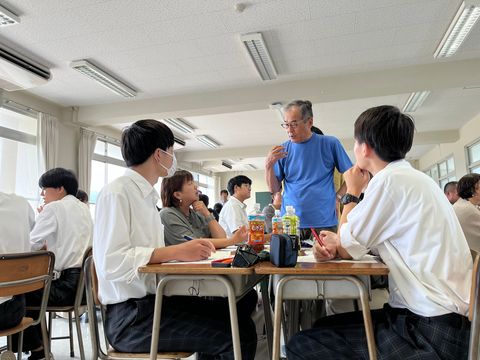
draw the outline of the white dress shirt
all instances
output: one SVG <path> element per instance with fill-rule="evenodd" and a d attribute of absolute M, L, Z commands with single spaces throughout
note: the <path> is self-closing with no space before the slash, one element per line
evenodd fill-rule
<path fill-rule="evenodd" d="M 457 216 L 460 223 L 468 244 L 470 248 L 480 253 L 480 210 L 474 205 L 470 201 L 460 198 L 453 204 L 453 208 Z"/>
<path fill-rule="evenodd" d="M 472 260 L 468 246 L 459 223 L 452 207 L 437 184 L 425 174 L 412 168 L 406 160 L 400 160 L 391 163 L 372 178 L 366 190 L 364 199 L 348 214 L 347 223 L 342 226 L 340 234 L 342 245 L 353 258 L 359 258 L 370 249 L 377 250 L 383 260 L 389 268 L 389 304 L 396 308 L 407 308 L 411 311 L 422 316 L 436 316 L 452 312 L 467 315 L 472 272 Z"/>
<path fill-rule="evenodd" d="M 225 204 L 222 209 L 220 213 L 219 219 L 219 223 L 225 231 L 228 238 L 230 238 L 236 230 L 238 230 L 242 225 L 248 226 L 248 221 L 246 211 L 246 207 L 247 205 L 238 200 L 235 196 L 231 196 Z"/>
<path fill-rule="evenodd" d="M 154 250 L 165 246 L 163 234 L 163 228 L 156 205 L 159 198 L 158 193 L 146 179 L 134 170 L 127 169 L 124 176 L 117 179 L 103 188 L 97 200 L 95 224 L 93 243 L 93 252 L 99 283 L 99 298 L 102 304 L 113 304 L 122 302 L 132 298 L 141 298 L 149 294 L 154 294 L 156 289 L 156 279 L 153 274 L 138 274 L 138 268 L 148 263 Z"/>
<path fill-rule="evenodd" d="M 34 213 L 30 205 L 25 199 L 14 194 L 7 194 L 0 192 L 0 254 L 30 252 L 30 239 L 29 234 L 34 225 Z M 12 297 L 0 297 L 0 304 L 10 299 Z"/>
<path fill-rule="evenodd" d="M 52 251 L 55 255 L 55 271 L 59 272 L 69 268 L 81 267 L 84 253 L 92 243 L 93 224 L 88 207 L 72 195 L 68 195 L 60 200 L 54 201 L 46 204 L 41 212 L 38 216 L 34 227 L 30 234 L 31 246 L 32 250 L 40 250 L 46 245 L 47 250 Z"/>

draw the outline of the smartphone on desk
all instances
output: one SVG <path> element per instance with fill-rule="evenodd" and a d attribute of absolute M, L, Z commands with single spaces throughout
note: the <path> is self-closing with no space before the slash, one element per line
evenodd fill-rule
<path fill-rule="evenodd" d="M 226 258 L 224 259 L 213 260 L 211 263 L 212 268 L 213 267 L 231 267 L 232 261 L 233 263 L 233 258 Z"/>

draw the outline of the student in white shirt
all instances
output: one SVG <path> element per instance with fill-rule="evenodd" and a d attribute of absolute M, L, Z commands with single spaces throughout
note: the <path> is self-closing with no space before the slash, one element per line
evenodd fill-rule
<path fill-rule="evenodd" d="M 48 304 L 57 306 L 72 305 L 74 301 L 82 263 L 83 255 L 92 242 L 93 223 L 88 208 L 75 196 L 78 189 L 78 182 L 74 172 L 61 168 L 54 168 L 44 173 L 39 180 L 39 186 L 42 190 L 41 195 L 44 200 L 44 206 L 39 208 L 40 213 L 37 218 L 33 229 L 30 234 L 31 250 L 38 250 L 46 249 L 55 253 L 55 263 L 54 267 L 55 277 L 51 285 Z M 40 325 L 26 328 L 24 339 L 24 351 L 32 350 L 30 360 L 42 359 L 44 356 Z M 26 295 L 27 306 L 41 304 L 42 292 L 36 291 Z M 30 315 L 36 316 L 35 312 Z"/>
<path fill-rule="evenodd" d="M 122 154 L 129 168 L 124 175 L 103 188 L 97 200 L 93 250 L 99 283 L 99 299 L 106 307 L 106 334 L 114 349 L 125 352 L 150 352 L 150 347 L 156 285 L 156 275 L 139 273 L 138 268 L 143 265 L 166 262 L 174 260 L 187 261 L 206 259 L 215 249 L 211 242 L 205 239 L 196 239 L 181 244 L 165 247 L 163 227 L 156 206 L 159 196 L 153 186 L 160 177 L 171 177 L 176 171 L 176 160 L 173 151 L 174 139 L 173 134 L 167 126 L 155 120 L 139 120 L 126 129 L 122 135 Z M 187 351 L 199 353 L 198 359 L 212 358 L 234 359 L 229 319 L 228 308 L 200 297 L 165 296 L 163 302 L 159 344 L 159 351 Z M 254 359 L 256 346 L 256 336 L 255 327 L 250 317 L 239 315 L 239 326 L 243 359 Z"/>
<path fill-rule="evenodd" d="M 30 252 L 30 247 L 29 234 L 34 224 L 34 214 L 32 208 L 25 199 L 14 194 L 7 194 L 0 191 L 0 254 Z M 25 300 L 23 295 L 11 297 L 0 297 L 0 330 L 11 328 L 19 324 L 25 314 Z"/>
<path fill-rule="evenodd" d="M 358 259 L 371 250 L 377 251 L 390 270 L 389 277 L 390 298 L 383 309 L 372 312 L 373 325 L 378 359 L 467 359 L 470 324 L 467 317 L 472 270 L 472 260 L 468 246 L 452 207 L 436 183 L 426 175 L 416 170 L 404 159 L 413 142 L 414 128 L 413 120 L 393 106 L 381 106 L 366 110 L 355 122 L 355 140 L 354 151 L 357 163 L 344 174 L 348 194 L 344 198 L 344 211 L 341 218 L 339 234 L 322 231 L 328 251 L 316 243 L 313 252 L 319 261 L 327 260 L 334 256 Z M 368 359 L 367 343 L 361 314 L 357 312 L 332 316 L 320 320 L 315 327 L 295 335 L 287 345 L 288 360 L 307 359 Z M 365 197 L 360 203 L 358 198 L 366 185 Z M 373 174 L 371 181 L 369 173 Z"/>
<path fill-rule="evenodd" d="M 239 175 L 229 180 L 227 187 L 230 194 L 230 198 L 224 205 L 220 213 L 219 223 L 226 232 L 227 237 L 231 237 L 233 233 L 243 226 L 248 226 L 248 221 L 247 217 L 245 200 L 251 197 L 251 187 L 252 181 L 247 177 L 243 175 Z"/>

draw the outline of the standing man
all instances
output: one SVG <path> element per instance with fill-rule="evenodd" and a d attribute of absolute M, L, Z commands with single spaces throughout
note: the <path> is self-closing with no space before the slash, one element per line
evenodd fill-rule
<path fill-rule="evenodd" d="M 378 359 L 467 359 L 470 323 L 467 317 L 472 274 L 472 260 L 468 246 L 459 223 L 455 217 L 453 208 L 448 202 L 435 182 L 425 174 L 415 169 L 405 160 L 405 156 L 411 148 L 414 134 L 414 124 L 412 119 L 393 106 L 380 106 L 364 111 L 355 122 L 354 136 L 355 140 L 354 151 L 357 164 L 344 174 L 347 190 L 338 234 L 322 231 L 327 250 L 316 243 L 314 247 L 314 255 L 319 262 L 337 256 L 346 259 L 359 259 L 371 250 L 379 254 L 389 269 L 389 299 L 382 309 L 371 312 Z M 361 311 L 321 319 L 314 328 L 298 333 L 287 344 L 287 356 L 289 360 L 342 359 L 368 359 L 366 336 Z M 358 204 L 360 194 L 366 186 L 365 198 Z"/>
<path fill-rule="evenodd" d="M 232 237 L 232 234 L 242 226 L 248 226 L 248 221 L 247 217 L 245 200 L 251 197 L 251 188 L 252 180 L 242 174 L 229 180 L 227 187 L 231 197 L 225 204 L 222 209 L 220 214 L 219 223 L 225 231 L 228 238 Z"/>
<path fill-rule="evenodd" d="M 335 232 L 338 223 L 336 212 L 336 196 L 340 198 L 344 191 L 344 185 L 336 195 L 333 182 L 333 175 L 336 167 L 341 174 L 349 169 L 352 164 L 340 142 L 337 138 L 330 136 L 322 136 L 312 133 L 313 118 L 312 105 L 310 101 L 296 100 L 285 106 L 284 121 L 281 126 L 286 129 L 289 139 L 280 146 L 276 146 L 268 153 L 265 165 L 267 185 L 272 193 L 280 192 L 282 187 L 282 180 L 284 185 L 282 212 L 283 214 L 287 205 L 293 205 L 300 219 L 301 239 L 311 238 L 310 227 L 317 230 L 328 229 Z"/>
<path fill-rule="evenodd" d="M 444 193 L 447 198 L 452 205 L 456 203 L 459 198 L 459 196 L 457 190 L 457 186 L 458 182 L 456 181 L 452 181 L 445 184 L 444 189 Z"/>

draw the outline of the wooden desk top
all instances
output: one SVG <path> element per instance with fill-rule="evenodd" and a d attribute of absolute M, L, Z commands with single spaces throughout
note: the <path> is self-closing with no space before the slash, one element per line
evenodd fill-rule
<path fill-rule="evenodd" d="M 172 274 L 202 275 L 249 275 L 254 274 L 254 267 L 245 268 L 233 267 L 213 267 L 209 264 L 195 264 L 173 263 L 167 263 L 163 264 L 158 264 L 142 266 L 138 269 L 140 273 Z"/>
<path fill-rule="evenodd" d="M 281 268 L 275 266 L 269 262 L 261 262 L 255 266 L 255 273 L 260 274 L 271 274 L 294 275 L 387 275 L 389 272 L 388 268 L 385 264 L 381 263 L 339 262 L 329 262 L 313 263 L 309 262 L 299 263 L 294 267 L 285 267 Z"/>

